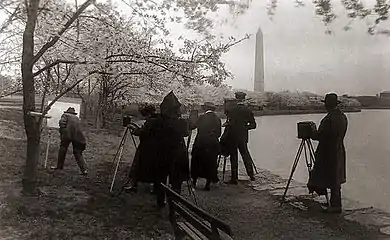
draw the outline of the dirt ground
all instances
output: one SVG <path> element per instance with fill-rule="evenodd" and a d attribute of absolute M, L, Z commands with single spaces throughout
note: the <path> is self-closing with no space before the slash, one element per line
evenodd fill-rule
<path fill-rule="evenodd" d="M 108 192 L 112 175 L 112 160 L 121 139 L 122 129 L 98 131 L 85 128 L 88 144 L 85 156 L 90 169 L 89 176 L 81 176 L 69 149 L 64 171 L 56 172 L 43 168 L 49 131 L 51 135 L 51 144 L 49 150 L 48 166 L 55 165 L 58 148 L 58 132 L 54 130 L 43 132 L 41 148 L 41 159 L 39 173 L 39 185 L 43 194 L 39 198 L 21 196 L 21 180 L 25 158 L 25 140 L 21 111 L 13 109 L 3 109 L 0 116 L 0 180 L 0 239 L 144 239 L 173 239 L 167 216 L 167 208 L 160 212 L 156 209 L 154 196 L 149 193 L 148 185 L 141 185 L 139 193 L 129 194 L 125 193 L 118 197 Z M 200 207 L 225 221 L 232 227 L 235 239 L 386 239 L 376 228 L 360 226 L 337 215 L 325 215 L 319 212 L 319 206 L 313 204 L 308 211 L 302 211 L 287 204 L 280 206 L 278 200 L 266 192 L 255 191 L 243 180 L 238 186 L 230 186 L 223 184 L 212 185 L 212 192 L 201 191 L 202 182 L 196 192 Z M 123 161 L 119 168 L 118 182 L 115 186 L 115 192 L 123 182 L 134 151 L 130 138 L 124 152 Z M 257 181 L 262 183 L 273 180 L 260 174 Z M 184 185 L 183 195 L 188 196 L 187 189 Z"/>

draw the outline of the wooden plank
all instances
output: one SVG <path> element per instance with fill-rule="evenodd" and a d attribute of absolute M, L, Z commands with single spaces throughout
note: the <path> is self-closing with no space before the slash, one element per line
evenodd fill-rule
<path fill-rule="evenodd" d="M 212 236 L 212 230 L 204 224 L 192 214 L 189 212 L 182 206 L 174 202 L 172 205 L 173 208 L 175 212 L 176 212 L 181 216 L 188 222 L 197 229 L 206 237 L 209 238 Z"/>
<path fill-rule="evenodd" d="M 164 184 L 161 183 L 161 184 L 165 190 L 168 197 L 171 197 L 176 201 L 182 204 L 191 211 L 192 211 L 199 216 L 204 219 L 210 222 L 218 228 L 225 232 L 229 235 L 230 235 L 231 237 L 232 233 L 230 226 L 225 223 L 221 220 L 213 216 L 206 212 L 202 209 L 199 208 L 190 202 L 189 202 L 181 196 Z"/>
<path fill-rule="evenodd" d="M 180 229 L 188 234 L 189 237 L 194 240 L 204 240 L 208 239 L 206 236 L 206 239 L 202 233 L 201 233 L 195 228 L 187 222 L 179 222 L 177 223 Z"/>

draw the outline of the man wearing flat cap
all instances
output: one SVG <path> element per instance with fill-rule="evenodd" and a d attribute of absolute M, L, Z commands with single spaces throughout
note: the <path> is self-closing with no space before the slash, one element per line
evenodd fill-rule
<path fill-rule="evenodd" d="M 224 126 L 226 127 L 224 134 L 229 143 L 229 152 L 231 164 L 231 179 L 228 184 L 238 184 L 238 149 L 242 157 L 246 171 L 252 182 L 254 179 L 255 181 L 253 165 L 253 161 L 249 152 L 247 144 L 248 142 L 248 131 L 256 128 L 256 122 L 252 111 L 244 104 L 246 93 L 242 92 L 236 92 L 235 97 L 237 101 L 237 105 L 233 107 L 227 111 L 227 120 Z"/>
<path fill-rule="evenodd" d="M 206 112 L 199 117 L 194 126 L 197 128 L 197 134 L 194 143 L 192 152 L 191 167 L 191 176 L 193 180 L 193 185 L 196 186 L 197 178 L 206 178 L 206 184 L 203 190 L 209 191 L 211 182 L 218 183 L 217 168 L 217 161 L 218 155 L 220 151 L 219 140 L 221 133 L 221 120 L 214 111 L 216 109 L 215 105 L 211 102 L 205 102 L 202 109 Z"/>
<path fill-rule="evenodd" d="M 82 153 L 86 147 L 86 140 L 84 135 L 81 129 L 80 119 L 76 115 L 75 109 L 73 107 L 69 107 L 64 113 L 59 121 L 59 128 L 61 141 L 58 156 L 58 160 L 56 169 L 63 169 L 67 151 L 70 143 L 72 143 L 73 149 L 73 154 L 82 174 L 85 175 L 87 174 L 87 167 L 82 155 Z"/>
<path fill-rule="evenodd" d="M 316 160 L 313 169 L 310 174 L 308 186 L 310 192 L 316 192 L 320 194 L 327 194 L 327 189 L 331 190 L 330 206 L 323 210 L 326 212 L 335 213 L 339 213 L 342 211 L 341 198 L 341 185 L 346 182 L 346 152 L 344 144 L 344 138 L 347 132 L 348 122 L 346 115 L 342 112 L 338 106 L 341 103 L 338 99 L 337 93 L 328 93 L 322 101 L 325 103 L 325 107 L 328 113 L 321 121 L 318 130 L 314 131 L 311 137 L 313 139 L 319 141 L 315 154 L 315 158 Z"/>

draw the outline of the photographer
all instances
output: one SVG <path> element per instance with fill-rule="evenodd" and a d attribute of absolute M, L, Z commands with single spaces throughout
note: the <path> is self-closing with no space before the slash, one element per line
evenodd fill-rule
<path fill-rule="evenodd" d="M 58 154 L 58 158 L 57 167 L 51 167 L 54 169 L 59 170 L 63 169 L 67 151 L 70 144 L 72 142 L 73 150 L 73 154 L 82 174 L 87 176 L 88 172 L 87 166 L 82 154 L 86 147 L 86 139 L 81 129 L 81 125 L 80 120 L 76 115 L 75 109 L 73 107 L 69 107 L 62 115 L 59 121 L 60 140 L 61 140 Z"/>
<path fill-rule="evenodd" d="M 133 162 L 131 167 L 130 174 L 130 182 L 129 186 L 125 187 L 126 191 L 137 191 L 137 182 L 156 183 L 157 166 L 157 162 L 159 157 L 159 133 L 161 130 L 161 118 L 155 113 L 156 111 L 155 107 L 151 105 L 147 105 L 139 109 L 140 113 L 146 120 L 144 124 L 140 129 L 136 124 L 131 124 L 127 127 L 129 127 L 132 134 L 139 137 L 140 142 L 135 154 Z"/>
<path fill-rule="evenodd" d="M 310 192 L 321 192 L 327 194 L 326 189 L 330 189 L 331 193 L 330 206 L 324 212 L 340 213 L 342 209 L 341 200 L 341 184 L 346 183 L 346 153 L 344 145 L 344 138 L 346 134 L 348 123 L 347 117 L 337 106 L 341 103 L 335 93 L 331 93 L 326 95 L 324 102 L 328 114 L 322 119 L 318 130 L 313 131 L 311 138 L 320 141 L 315 152 L 315 163 L 310 175 L 308 186 Z"/>
<path fill-rule="evenodd" d="M 189 179 L 189 160 L 185 143 L 184 138 L 189 132 L 189 125 L 187 120 L 181 118 L 181 104 L 172 91 L 167 95 L 165 96 L 160 106 L 162 127 L 159 136 L 159 143 L 158 170 L 156 175 L 157 181 L 155 187 L 155 191 L 157 195 L 157 205 L 159 209 L 165 206 L 165 193 L 160 183 L 166 183 L 169 176 L 169 182 L 172 186 L 172 189 L 180 194 L 182 182 Z"/>
<path fill-rule="evenodd" d="M 206 184 L 204 188 L 207 191 L 209 191 L 211 182 L 218 183 L 217 166 L 217 160 L 220 149 L 219 138 L 221 134 L 221 120 L 214 111 L 216 109 L 215 105 L 211 102 L 205 102 L 202 107 L 205 113 L 201 115 L 196 123 L 197 133 L 194 143 L 192 151 L 191 168 L 191 175 L 193 179 L 193 184 L 196 188 L 197 179 L 198 177 L 206 178 Z"/>
<path fill-rule="evenodd" d="M 247 145 L 248 141 L 248 131 L 256 128 L 256 122 L 252 111 L 244 104 L 246 93 L 242 92 L 236 92 L 235 95 L 237 102 L 236 106 L 231 109 L 227 112 L 227 122 L 222 126 L 226 127 L 224 132 L 221 138 L 223 153 L 225 155 L 230 155 L 231 163 L 231 179 L 227 184 L 238 184 L 238 149 L 241 155 L 248 175 L 251 181 L 255 180 L 253 165 L 253 161 L 251 156 Z"/>

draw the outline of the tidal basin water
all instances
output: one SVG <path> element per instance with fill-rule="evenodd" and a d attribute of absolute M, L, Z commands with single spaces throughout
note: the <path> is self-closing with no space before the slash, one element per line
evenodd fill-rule
<path fill-rule="evenodd" d="M 359 113 L 347 113 L 349 125 L 345 141 L 347 153 L 347 183 L 343 185 L 343 196 L 380 209 L 390 213 L 390 110 L 364 110 Z M 324 114 L 312 114 L 308 115 L 294 115 L 264 116 L 256 118 L 257 124 L 257 129 L 250 131 L 249 148 L 257 167 L 267 169 L 287 179 L 301 140 L 297 138 L 297 122 L 311 120 L 315 122 L 318 126 Z M 303 153 L 293 179 L 299 182 L 306 183 L 308 179 L 308 173 Z M 315 148 L 318 142 L 313 141 Z"/>

